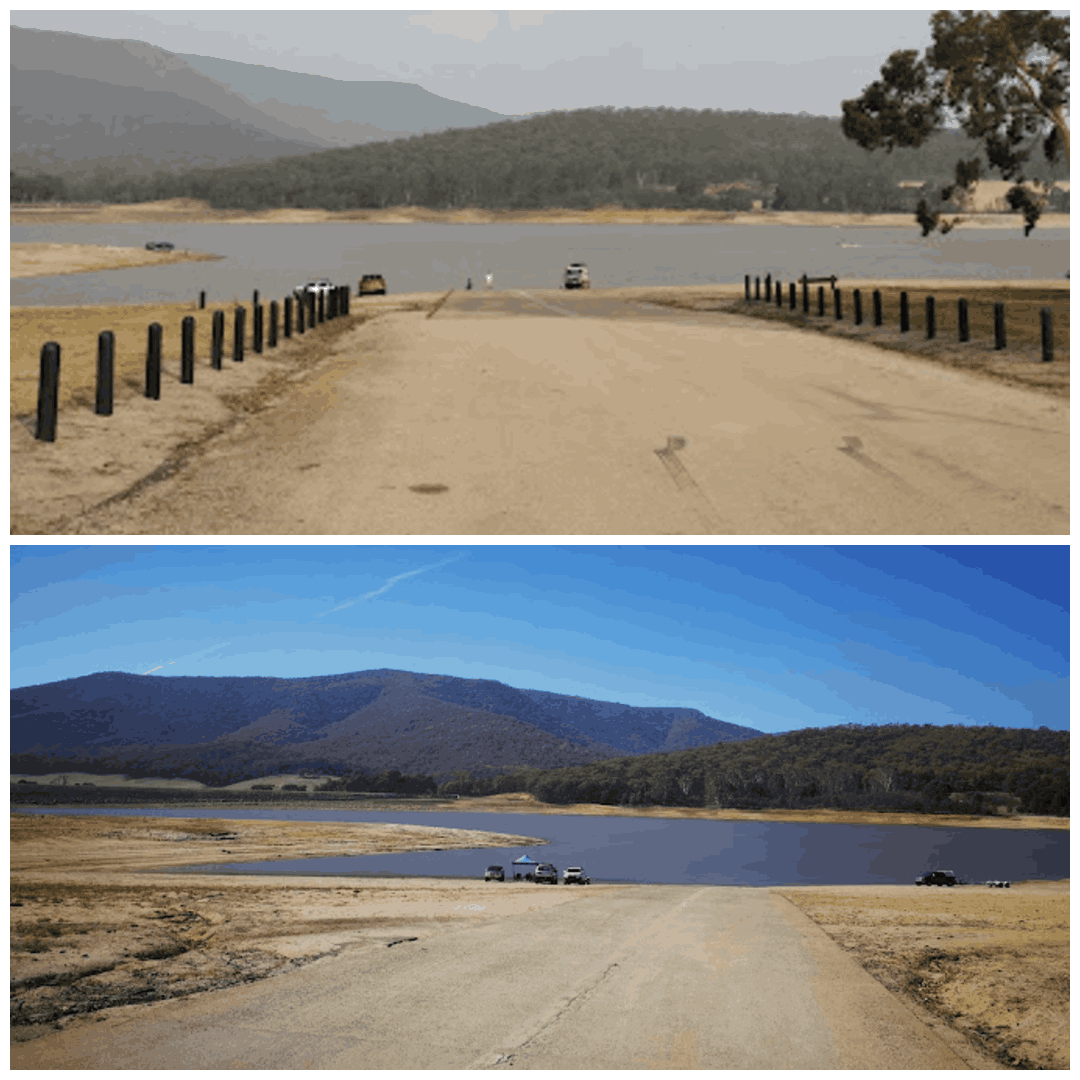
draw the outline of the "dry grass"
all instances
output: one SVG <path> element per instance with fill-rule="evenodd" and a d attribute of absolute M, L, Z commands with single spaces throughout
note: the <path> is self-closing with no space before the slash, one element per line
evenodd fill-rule
<path fill-rule="evenodd" d="M 1005 1066 L 1015 1068 L 1069 1069 L 1069 883 L 1030 882 L 1003 891 L 970 886 L 957 889 L 919 889 L 915 887 L 807 889 L 778 890 L 801 909 L 886 986 L 964 1033 L 972 1043 L 990 1052 Z"/>
<path fill-rule="evenodd" d="M 817 286 L 811 286 L 809 316 L 802 313 L 801 288 L 797 292 L 796 311 L 790 310 L 788 283 L 783 283 L 783 306 L 777 307 L 774 302 L 737 300 L 723 309 L 873 344 L 928 359 L 1011 384 L 1032 388 L 1057 396 L 1069 396 L 1070 307 L 1068 287 L 1036 287 L 1022 283 L 994 282 L 920 286 L 854 282 L 849 285 L 841 281 L 842 319 L 836 320 L 832 292 L 828 285 L 824 286 L 825 316 L 817 316 Z M 1042 361 L 1040 310 L 1047 306 L 1053 314 L 1054 358 L 1049 364 Z M 994 347 L 994 303 L 1006 304 L 1006 349 L 997 352 Z M 969 300 L 970 342 L 958 342 L 958 299 Z M 908 293 L 911 328 L 904 334 L 899 333 L 900 292 Z M 926 338 L 926 297 L 935 297 L 936 335 L 931 341 Z M 883 326 L 873 326 L 872 294 L 876 288 L 882 293 Z M 863 325 L 854 326 L 854 288 L 862 291 Z"/>

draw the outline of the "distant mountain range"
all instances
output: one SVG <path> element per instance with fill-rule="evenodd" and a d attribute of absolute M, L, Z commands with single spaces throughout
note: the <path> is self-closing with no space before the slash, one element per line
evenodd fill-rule
<path fill-rule="evenodd" d="M 176 54 L 147 43 L 11 27 L 11 168 L 87 177 L 104 171 L 123 176 L 256 161 L 454 128 L 473 127 L 508 118 L 488 110 L 438 97 L 411 83 L 343 81 L 189 54 Z"/>
<path fill-rule="evenodd" d="M 387 670 L 295 679 L 263 677 L 166 677 L 107 672 L 11 691 L 11 751 L 41 761 L 96 764 L 103 771 L 153 770 L 163 775 L 197 774 L 227 781 L 293 768 L 374 773 L 392 769 L 444 779 L 459 769 L 480 776 L 505 772 L 518 765 L 551 768 L 757 738 L 761 731 L 711 718 L 698 710 L 675 707 L 647 708 L 511 687 L 498 682 Z M 28 771 L 27 762 L 13 757 L 12 771 Z"/>

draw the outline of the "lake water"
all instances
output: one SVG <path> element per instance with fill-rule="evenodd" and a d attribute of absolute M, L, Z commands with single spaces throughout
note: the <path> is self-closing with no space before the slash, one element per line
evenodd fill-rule
<path fill-rule="evenodd" d="M 298 284 L 321 276 L 356 288 L 361 273 L 383 273 L 392 294 L 464 288 L 469 277 L 478 289 L 486 273 L 494 274 L 495 288 L 558 287 L 566 263 L 581 260 L 589 266 L 594 288 L 741 282 L 745 274 L 779 276 L 786 281 L 805 273 L 814 276 L 835 274 L 843 280 L 872 277 L 1063 278 L 1069 267 L 1069 229 L 1038 229 L 1026 240 L 1021 229 L 961 231 L 922 239 L 917 226 L 892 229 L 770 226 L 401 225 L 343 224 L 295 225 L 163 224 L 20 226 L 10 228 L 12 242 L 77 243 L 142 247 L 147 240 L 167 240 L 182 248 L 222 255 L 221 261 L 136 268 L 95 273 L 11 280 L 11 305 L 177 302 L 191 300 L 205 289 L 211 305 L 250 297 L 255 288 L 266 298 L 284 297 Z"/>
<path fill-rule="evenodd" d="M 26 813 L 93 813 L 118 816 L 197 817 L 230 820 L 275 820 L 401 823 L 488 831 L 544 838 L 550 842 L 530 847 L 496 848 L 193 866 L 184 870 L 253 874 L 332 874 L 479 878 L 488 864 L 502 864 L 509 873 L 513 861 L 526 853 L 538 862 L 552 861 L 560 870 L 580 864 L 594 881 L 761 886 L 793 884 L 911 884 L 916 876 L 933 869 L 952 870 L 965 881 L 1069 878 L 1069 834 L 1067 830 L 1006 830 L 920 826 L 888 826 L 683 820 L 653 818 L 436 812 L 226 810 L 212 809 L 146 810 L 27 808 Z"/>

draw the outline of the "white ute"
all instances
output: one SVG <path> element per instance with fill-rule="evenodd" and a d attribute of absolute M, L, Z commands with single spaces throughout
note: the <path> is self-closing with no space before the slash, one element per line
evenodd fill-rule
<path fill-rule="evenodd" d="M 573 883 L 589 885 L 592 880 L 585 876 L 583 869 L 580 867 L 569 867 L 565 870 L 563 884 L 569 884 Z"/>

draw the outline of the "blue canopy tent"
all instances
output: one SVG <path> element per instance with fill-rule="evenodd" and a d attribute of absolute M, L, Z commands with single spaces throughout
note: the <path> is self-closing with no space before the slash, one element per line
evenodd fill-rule
<path fill-rule="evenodd" d="M 516 872 L 519 867 L 525 868 L 527 878 L 532 876 L 533 870 L 540 864 L 527 854 L 513 861 L 512 867 Z M 515 871 L 515 880 L 519 876 Z"/>

